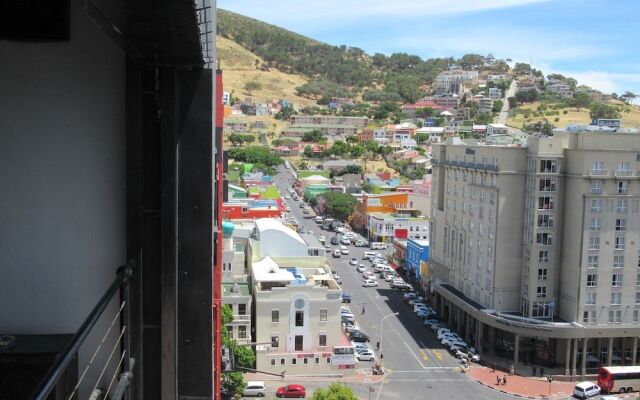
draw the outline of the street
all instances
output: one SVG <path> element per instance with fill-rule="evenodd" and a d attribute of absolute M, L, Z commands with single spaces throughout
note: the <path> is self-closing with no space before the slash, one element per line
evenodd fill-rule
<path fill-rule="evenodd" d="M 412 307 L 403 301 L 402 294 L 391 289 L 388 282 L 377 278 L 379 287 L 362 287 L 363 277 L 349 262 L 352 256 L 371 270 L 369 261 L 362 259 L 363 252 L 371 249 L 364 247 L 348 246 L 349 254 L 336 258 L 328 255 L 327 262 L 341 277 L 343 291 L 352 295 L 352 300 L 350 306 L 361 330 L 371 337 L 370 347 L 375 350 L 376 344 L 380 340 L 384 366 L 388 374 L 383 381 L 374 385 L 365 383 L 359 384 L 348 383 L 362 399 L 411 399 L 425 396 L 441 399 L 510 399 L 514 397 L 486 388 L 473 381 L 459 370 L 460 363 L 438 342 L 435 334 L 424 326 L 421 319 L 414 313 Z M 336 233 L 322 230 L 312 219 L 305 219 L 298 202 L 287 198 L 286 203 L 292 207 L 288 215 L 296 218 L 306 231 L 311 231 L 318 236 L 323 235 L 329 240 Z M 282 166 L 273 181 L 284 196 L 288 186 L 293 178 L 290 171 Z M 327 382 L 305 382 L 310 394 L 315 387 L 327 387 Z M 371 372 L 372 361 L 360 361 L 358 368 Z M 366 313 L 362 313 L 362 306 L 366 304 Z M 272 382 L 276 386 L 281 386 L 283 382 Z M 387 316 L 385 320 L 381 330 L 381 320 Z M 376 351 L 376 357 L 380 357 L 380 352 Z M 369 387 L 373 387 L 373 392 L 369 392 Z"/>

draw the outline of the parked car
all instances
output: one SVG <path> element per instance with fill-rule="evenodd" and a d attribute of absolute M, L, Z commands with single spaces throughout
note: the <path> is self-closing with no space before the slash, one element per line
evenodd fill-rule
<path fill-rule="evenodd" d="M 361 352 L 358 352 L 356 356 L 357 360 L 362 361 L 375 361 L 375 356 L 373 351 L 369 349 L 368 349 Z"/>
<path fill-rule="evenodd" d="M 266 394 L 266 387 L 264 381 L 248 381 L 243 392 L 243 396 L 253 396 L 264 397 Z"/>
<path fill-rule="evenodd" d="M 355 331 L 350 333 L 350 340 L 354 342 L 369 342 L 370 340 L 369 336 L 364 333 L 361 331 Z"/>
<path fill-rule="evenodd" d="M 365 280 L 371 280 L 376 276 L 370 271 L 364 271 L 362 275 Z"/>
<path fill-rule="evenodd" d="M 350 239 L 346 237 L 342 237 L 340 240 L 340 243 L 344 245 L 349 245 L 351 244 L 351 240 Z"/>
<path fill-rule="evenodd" d="M 410 293 L 406 293 L 403 295 L 403 299 L 408 302 L 408 301 L 416 298 L 417 296 L 418 295 L 414 292 L 408 292 Z"/>
<path fill-rule="evenodd" d="M 351 314 L 345 314 L 341 315 L 341 322 L 348 323 L 346 322 L 351 322 L 351 323 L 355 322 L 355 317 Z"/>
<path fill-rule="evenodd" d="M 423 323 L 426 326 L 430 328 L 435 325 L 439 323 L 439 321 L 435 319 L 425 319 Z"/>
<path fill-rule="evenodd" d="M 594 396 L 598 395 L 600 393 L 600 389 L 598 385 L 591 382 L 585 381 L 577 384 L 574 388 L 573 395 L 578 398 L 585 399 Z"/>
<path fill-rule="evenodd" d="M 455 356 L 460 359 L 467 360 L 471 362 L 478 363 L 480 362 L 480 358 L 479 355 L 471 353 L 472 352 L 466 352 L 462 349 L 455 351 Z"/>
<path fill-rule="evenodd" d="M 320 243 L 324 244 L 326 241 L 326 237 L 323 235 L 321 235 L 318 240 L 320 241 Z"/>
<path fill-rule="evenodd" d="M 348 255 L 349 253 L 348 249 L 343 245 L 342 246 L 341 244 L 340 249 L 341 254 Z"/>
<path fill-rule="evenodd" d="M 337 237 L 335 236 L 334 236 L 330 239 L 330 243 L 333 245 L 339 245 L 339 241 Z"/>
<path fill-rule="evenodd" d="M 355 347 L 356 351 L 361 350 L 366 350 L 370 348 L 365 344 L 360 342 L 353 342 L 352 340 L 352 345 Z"/>
<path fill-rule="evenodd" d="M 447 327 L 442 323 L 439 323 L 432 325 L 431 328 L 432 331 L 437 332 L 438 330 Z"/>
<path fill-rule="evenodd" d="M 342 302 L 345 303 L 351 303 L 351 295 L 348 293 L 342 293 Z"/>
<path fill-rule="evenodd" d="M 339 258 L 341 257 L 341 253 L 340 250 L 337 249 L 333 251 L 333 257 L 335 258 Z"/>
<path fill-rule="evenodd" d="M 304 386 L 297 384 L 290 384 L 286 386 L 279 387 L 276 392 L 276 397 L 281 398 L 306 398 L 306 391 Z"/>
<path fill-rule="evenodd" d="M 366 279 L 363 283 L 362 286 L 365 287 L 376 287 L 378 286 L 378 282 L 374 280 L 370 279 Z"/>
<path fill-rule="evenodd" d="M 336 271 L 332 271 L 332 275 L 334 279 L 338 284 L 342 284 L 342 280 L 340 276 Z"/>
<path fill-rule="evenodd" d="M 402 282 L 397 282 L 399 283 L 395 283 L 391 286 L 394 290 L 399 291 L 406 291 L 413 290 L 413 288 L 410 284 Z"/>
<path fill-rule="evenodd" d="M 306 206 L 304 202 L 302 202 L 301 204 L 300 202 L 299 208 L 304 209 Z"/>

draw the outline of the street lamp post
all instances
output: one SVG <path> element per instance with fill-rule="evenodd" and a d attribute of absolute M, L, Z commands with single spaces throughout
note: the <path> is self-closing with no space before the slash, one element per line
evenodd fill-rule
<path fill-rule="evenodd" d="M 382 318 L 380 322 L 380 343 L 379 354 L 382 355 L 382 347 L 383 329 L 383 324 L 386 319 L 390 317 L 395 316 L 399 314 L 399 312 L 395 312 L 387 315 L 383 317 Z M 379 361 L 382 363 L 382 360 Z"/>

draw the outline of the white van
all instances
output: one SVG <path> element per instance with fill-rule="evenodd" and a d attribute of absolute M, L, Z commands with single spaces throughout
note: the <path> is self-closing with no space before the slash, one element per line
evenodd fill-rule
<path fill-rule="evenodd" d="M 369 257 L 374 257 L 376 254 L 376 252 L 372 251 L 365 251 L 362 258 L 365 259 L 369 259 Z"/>
<path fill-rule="evenodd" d="M 387 248 L 387 244 L 383 242 L 374 242 L 370 243 L 370 248 L 373 250 L 383 250 Z"/>
<path fill-rule="evenodd" d="M 264 397 L 266 394 L 266 390 L 265 383 L 262 381 L 248 381 L 245 389 L 243 393 L 243 396 L 253 396 Z"/>
<path fill-rule="evenodd" d="M 342 245 L 340 247 L 340 253 L 346 255 L 350 254 L 349 253 L 349 252 L 346 246 Z"/>
<path fill-rule="evenodd" d="M 333 257 L 335 258 L 339 258 L 341 257 L 341 253 L 340 250 L 336 249 L 333 252 Z"/>
<path fill-rule="evenodd" d="M 315 219 L 315 223 L 318 224 L 322 224 L 323 222 L 323 217 L 321 216 L 316 216 Z"/>
<path fill-rule="evenodd" d="M 600 394 L 600 389 L 598 385 L 591 382 L 585 381 L 577 384 L 574 388 L 573 395 L 578 398 L 585 399 Z"/>

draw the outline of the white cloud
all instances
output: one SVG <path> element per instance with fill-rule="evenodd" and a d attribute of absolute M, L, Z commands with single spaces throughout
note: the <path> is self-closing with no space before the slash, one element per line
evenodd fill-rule
<path fill-rule="evenodd" d="M 287 26 L 301 26 L 308 23 L 314 24 L 323 24 L 350 21 L 357 19 L 377 17 L 391 18 L 414 17 L 472 12 L 522 6 L 536 3 L 547 2 L 551 0 L 397 0 L 393 1 L 385 0 L 327 0 L 316 2 L 300 0 L 282 0 L 275 2 L 270 2 L 255 0 L 223 0 L 218 2 L 219 7 L 275 24 L 281 24 Z"/>

